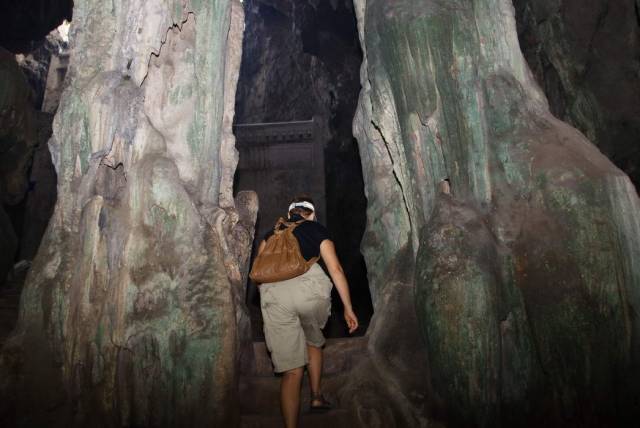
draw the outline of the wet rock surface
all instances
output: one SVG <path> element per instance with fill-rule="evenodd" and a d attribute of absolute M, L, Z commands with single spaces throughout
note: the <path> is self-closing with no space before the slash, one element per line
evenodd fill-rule
<path fill-rule="evenodd" d="M 520 50 L 514 10 L 509 0 L 413 1 L 356 0 L 355 6 L 365 61 L 361 70 L 362 89 L 354 127 L 360 149 L 368 208 L 363 246 L 376 313 L 364 340 L 328 347 L 326 391 L 339 406 L 329 417 L 304 422 L 326 426 L 631 426 L 638 418 L 640 374 L 640 266 L 640 204 L 633 184 L 582 133 L 554 117 Z M 237 157 L 231 132 L 243 17 L 240 2 L 104 2 L 88 0 L 76 4 L 71 42 L 70 80 L 54 123 L 54 134 L 50 142 L 60 197 L 23 291 L 17 328 L 4 340 L 0 358 L 0 420 L 4 426 L 277 426 L 277 379 L 269 376 L 264 352 L 249 343 L 249 322 L 242 298 L 258 201 L 253 193 L 231 193 Z M 19 124 L 33 119 L 16 112 L 7 141 L 31 141 Z M 3 184 L 3 195 L 14 203 L 28 185 L 24 178 Z M 16 312 L 17 292 L 0 293 L 0 309 Z M 2 334 L 12 327 L 1 311 Z M 250 391 L 257 399 L 240 403 Z M 16 242 L 10 234 L 2 234 L 4 242 Z"/>
<path fill-rule="evenodd" d="M 640 304 L 636 258 L 639 239 L 638 199 L 631 181 L 596 149 L 582 134 L 554 118 L 519 49 L 513 7 L 509 1 L 438 2 L 387 1 L 356 1 L 365 62 L 362 72 L 363 87 L 355 126 L 362 156 L 368 202 L 368 223 L 363 244 L 376 311 L 370 334 L 370 349 L 380 377 L 396 379 L 390 396 L 404 395 L 404 402 L 413 403 L 395 415 L 408 422 L 432 417 L 454 425 L 551 425 L 592 426 L 628 421 L 636 410 L 639 348 L 636 339 L 640 327 L 632 313 Z M 399 351 L 415 341 L 415 330 L 419 331 L 426 355 Z M 422 385 L 396 373 L 402 366 L 423 379 Z M 451 195 L 441 193 L 441 180 L 450 179 Z M 393 316 L 403 318 L 403 329 L 394 329 Z"/>
<path fill-rule="evenodd" d="M 555 116 L 579 129 L 610 159 L 631 178 L 637 189 L 640 184 L 640 102 L 640 37 L 640 17 L 638 2 L 634 0 L 613 1 L 609 0 L 544 0 L 540 1 L 514 0 L 520 44 L 526 60 L 549 101 L 550 109 Z"/>
<path fill-rule="evenodd" d="M 238 355 L 247 347 L 248 320 L 237 294 L 246 279 L 246 267 L 257 207 L 255 196 L 243 194 L 233 200 L 231 185 L 237 157 L 231 132 L 234 95 L 240 58 L 243 15 L 240 2 L 114 2 L 88 1 L 75 4 L 67 87 L 54 122 L 54 132 L 49 144 L 58 178 L 59 201 L 25 285 L 17 328 L 4 344 L 0 359 L 2 397 L 1 416 L 7 425 L 36 426 L 177 426 L 233 425 L 238 419 L 236 392 Z"/>

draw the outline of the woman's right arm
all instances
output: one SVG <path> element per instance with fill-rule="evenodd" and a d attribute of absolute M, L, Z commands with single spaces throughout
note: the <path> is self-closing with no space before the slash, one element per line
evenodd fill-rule
<path fill-rule="evenodd" d="M 330 275 L 337 289 L 344 306 L 344 316 L 349 328 L 349 333 L 353 333 L 358 327 L 358 321 L 352 307 L 349 289 L 347 280 L 341 265 L 338 259 L 333 242 L 326 238 L 320 245 L 320 254 L 327 267 Z"/>

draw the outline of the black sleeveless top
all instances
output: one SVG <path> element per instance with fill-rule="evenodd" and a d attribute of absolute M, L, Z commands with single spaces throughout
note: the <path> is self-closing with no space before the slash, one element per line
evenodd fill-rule
<path fill-rule="evenodd" d="M 303 257 L 307 260 L 320 255 L 320 244 L 326 239 L 331 239 L 328 231 L 324 226 L 317 222 L 313 221 L 304 221 L 294 229 L 293 234 L 297 238 L 301 251 Z M 303 220 L 302 216 L 294 215 L 288 220 L 292 222 Z M 271 229 L 264 237 L 265 241 L 275 233 Z"/>

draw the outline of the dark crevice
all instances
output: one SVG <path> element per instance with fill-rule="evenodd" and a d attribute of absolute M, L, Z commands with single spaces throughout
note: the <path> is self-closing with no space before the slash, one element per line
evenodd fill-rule
<path fill-rule="evenodd" d="M 190 17 L 193 16 L 195 19 L 195 13 L 190 11 L 191 12 L 187 12 L 185 19 L 179 23 L 175 23 L 169 27 L 168 27 L 163 39 L 161 41 L 157 51 L 152 51 L 149 56 L 149 59 L 147 63 L 147 72 L 140 83 L 140 87 L 142 87 L 148 75 L 151 62 L 154 57 L 158 58 L 160 56 L 163 47 L 166 43 L 168 38 L 169 32 L 175 29 L 181 32 L 183 28 L 185 23 L 187 23 Z M 130 69 L 131 61 L 129 59 L 127 66 L 127 71 Z"/>
<path fill-rule="evenodd" d="M 372 120 L 371 123 L 380 136 L 384 144 L 391 163 L 393 175 L 397 183 L 401 193 L 405 212 L 409 221 L 411 231 L 413 228 L 412 223 L 411 212 L 407 200 L 404 188 L 395 168 L 395 162 L 388 143 L 382 131 L 377 124 Z"/>
<path fill-rule="evenodd" d="M 106 156 L 101 159 L 100 164 L 101 166 L 105 166 L 113 170 L 115 170 L 119 168 L 119 167 L 123 167 L 123 163 L 121 162 L 119 162 L 115 164 L 110 163 L 104 159 Z"/>
<path fill-rule="evenodd" d="M 583 77 L 588 75 L 591 69 L 593 60 L 597 58 L 594 54 L 594 48 L 596 39 L 598 35 L 605 25 L 606 19 L 609 14 L 610 9 L 609 2 L 605 2 L 602 10 L 598 13 L 594 29 L 587 46 L 588 58 L 587 62 L 585 64 L 582 74 Z"/>

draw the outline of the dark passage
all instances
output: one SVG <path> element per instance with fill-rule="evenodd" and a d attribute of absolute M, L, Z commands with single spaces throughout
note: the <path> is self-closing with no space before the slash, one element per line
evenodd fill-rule
<path fill-rule="evenodd" d="M 246 27 L 243 44 L 243 56 L 236 98 L 235 132 L 238 139 L 237 146 L 240 151 L 240 161 L 235 181 L 235 190 L 257 190 L 260 200 L 256 240 L 260 239 L 280 215 L 285 215 L 287 201 L 298 193 L 309 193 L 319 204 L 320 222 L 328 226 L 350 285 L 354 308 L 362 325 L 356 334 L 364 334 L 373 310 L 367 280 L 366 267 L 359 248 L 366 224 L 366 201 L 357 142 L 353 137 L 351 127 L 360 88 L 359 74 L 362 57 L 352 2 L 333 2 L 248 0 L 244 2 Z M 342 337 L 348 335 L 342 317 L 342 304 L 334 289 L 331 317 L 325 330 L 326 337 Z M 249 284 L 247 301 L 252 314 L 255 338 L 261 338 L 259 299 L 255 286 Z"/>
<path fill-rule="evenodd" d="M 18 304 L 24 281 L 36 254 L 55 205 L 57 194 L 57 178 L 47 143 L 52 133 L 52 121 L 58 106 L 68 62 L 68 44 L 66 38 L 66 26 L 58 27 L 66 20 L 71 21 L 73 1 L 63 0 L 47 2 L 28 0 L 21 2 L 1 2 L 0 13 L 8 22 L 0 30 L 0 140 L 0 348 L 7 335 L 14 329 L 18 316 Z"/>

